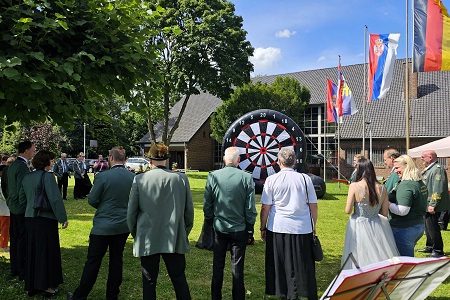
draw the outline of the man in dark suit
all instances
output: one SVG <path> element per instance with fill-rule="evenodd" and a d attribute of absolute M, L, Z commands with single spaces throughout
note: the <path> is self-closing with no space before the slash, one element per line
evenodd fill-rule
<path fill-rule="evenodd" d="M 127 211 L 129 195 L 134 176 L 134 174 L 127 170 L 124 165 L 126 158 L 125 150 L 121 147 L 113 147 L 109 152 L 109 163 L 111 167 L 109 170 L 99 173 L 95 177 L 93 187 L 88 197 L 88 203 L 92 206 L 97 209 L 93 221 L 93 227 L 91 231 L 87 259 L 79 285 L 73 294 L 69 292 L 66 297 L 69 299 L 86 299 L 96 281 L 102 260 L 109 247 L 109 269 L 106 292 L 106 299 L 117 299 L 120 291 L 119 288 L 122 282 L 123 254 L 126 241 L 129 234 L 129 230 L 127 224 Z"/>
<path fill-rule="evenodd" d="M 59 189 L 62 193 L 63 200 L 67 200 L 67 196 L 68 180 L 70 177 L 70 172 L 68 168 L 67 155 L 66 153 L 62 153 L 60 158 L 54 165 L 53 170 L 54 174 L 57 178 L 58 183 L 58 187 Z"/>
<path fill-rule="evenodd" d="M 26 206 L 19 203 L 19 193 L 23 178 L 26 174 L 30 172 L 30 160 L 34 155 L 35 151 L 35 147 L 33 143 L 29 141 L 23 141 L 18 144 L 18 158 L 8 167 L 7 174 L 7 204 L 10 210 L 10 250 L 11 272 L 12 276 L 18 276 L 20 280 L 25 280 L 26 241 L 25 218 L 25 212 Z"/>
<path fill-rule="evenodd" d="M 211 287 L 211 299 L 222 299 L 223 272 L 224 268 L 226 255 L 229 246 L 231 255 L 233 279 L 232 284 L 232 295 L 233 299 L 245 299 L 244 272 L 244 261 L 246 248 L 248 240 L 253 238 L 253 229 L 257 214 L 255 206 L 254 189 L 254 183 L 251 175 L 237 168 L 239 161 L 239 150 L 235 147 L 230 147 L 225 150 L 225 154 L 223 160 L 226 166 L 222 169 L 211 173 L 208 176 L 204 196 L 204 214 L 205 222 L 213 224 L 215 231 L 215 237 L 213 249 L 213 273 Z"/>
<path fill-rule="evenodd" d="M 73 164 L 73 169 L 75 182 L 74 189 L 74 198 L 75 200 L 85 198 L 88 193 L 86 193 L 85 181 L 85 177 L 89 175 L 86 174 L 86 166 L 84 160 L 85 157 L 83 152 L 81 152 L 77 155 L 77 159 Z"/>

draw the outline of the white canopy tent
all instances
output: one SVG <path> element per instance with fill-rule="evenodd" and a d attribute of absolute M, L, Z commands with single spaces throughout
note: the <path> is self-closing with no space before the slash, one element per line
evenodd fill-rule
<path fill-rule="evenodd" d="M 428 150 L 434 150 L 436 153 L 438 157 L 450 157 L 450 135 L 449 137 L 443 138 L 423 145 L 418 147 L 414 148 L 408 150 L 408 155 L 414 158 L 420 157 L 423 151 Z"/>

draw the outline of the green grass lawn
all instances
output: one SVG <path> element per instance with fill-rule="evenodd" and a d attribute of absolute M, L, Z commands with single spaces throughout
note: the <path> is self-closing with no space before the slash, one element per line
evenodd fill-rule
<path fill-rule="evenodd" d="M 339 270 L 346 224 L 348 217 L 344 212 L 346 198 L 348 186 L 342 184 L 339 190 L 337 183 L 327 183 L 327 193 L 323 199 L 319 200 L 319 216 L 317 229 L 325 255 L 325 260 L 317 264 L 316 275 L 319 295 L 322 295 Z M 89 234 L 92 224 L 92 218 L 95 210 L 87 204 L 86 200 L 73 201 L 73 178 L 69 183 L 69 200 L 65 202 L 69 220 L 69 228 L 60 231 L 60 237 L 64 278 L 64 284 L 59 286 L 59 294 L 53 299 L 66 299 L 66 292 L 74 290 L 78 284 L 86 258 Z M 203 221 L 203 215 L 202 210 L 204 189 L 207 173 L 188 173 L 194 198 L 195 216 L 195 225 L 190 235 L 191 247 L 191 252 L 186 255 L 187 263 L 186 275 L 193 299 L 210 299 L 210 284 L 212 273 L 212 252 L 195 248 L 195 243 L 199 237 Z M 265 247 L 257 231 L 255 245 L 247 248 L 245 263 L 245 281 L 248 299 L 277 299 L 264 295 L 264 261 Z M 120 299 L 142 299 L 142 283 L 139 259 L 134 257 L 132 253 L 132 245 L 133 241 L 130 235 L 124 253 L 124 259 L 123 282 L 120 295 Z M 23 289 L 25 284 L 9 277 L 9 254 L 0 254 L 0 279 L 0 299 L 28 299 Z M 158 299 L 175 299 L 175 295 L 169 278 L 162 262 L 158 280 L 157 291 Z M 105 258 L 98 279 L 88 299 L 104 299 L 105 295 L 108 264 L 107 256 Z M 434 291 L 428 299 L 450 299 L 450 279 L 448 279 Z M 228 259 L 225 271 L 223 293 L 225 299 L 231 299 L 231 267 Z M 443 233 L 445 249 L 450 253 L 450 230 Z M 425 236 L 419 242 L 416 248 L 423 248 L 425 243 Z M 257 207 L 258 213 L 260 208 L 258 194 L 257 199 Z M 259 216 L 255 227 L 259 229 Z M 426 256 L 418 253 L 419 258 Z"/>

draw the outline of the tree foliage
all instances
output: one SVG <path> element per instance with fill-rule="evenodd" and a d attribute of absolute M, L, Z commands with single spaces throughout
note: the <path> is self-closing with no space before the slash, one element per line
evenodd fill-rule
<path fill-rule="evenodd" d="M 261 109 L 272 109 L 285 114 L 298 124 L 303 117 L 303 112 L 310 99 L 310 91 L 299 83 L 296 79 L 288 77 L 284 77 L 278 76 L 272 85 L 264 84 L 260 82 L 246 84 L 242 87 L 238 87 L 231 96 L 229 100 L 223 102 L 223 104 L 216 109 L 216 113 L 212 117 L 211 124 L 212 136 L 216 141 L 221 142 L 230 125 L 241 116 L 250 111 Z"/>
<path fill-rule="evenodd" d="M 55 122 L 66 126 L 73 125 L 73 120 L 79 117 L 83 119 L 95 113 L 96 118 L 106 116 L 104 100 L 116 94 L 130 98 L 130 92 L 137 82 L 147 78 L 158 77 L 158 71 L 154 65 L 156 55 L 153 45 L 146 42 L 154 35 L 154 23 L 158 16 L 160 9 L 154 5 L 152 11 L 144 1 L 124 0 L 113 1 L 103 0 L 86 0 L 24 1 L 0 0 L 1 9 L 0 24 L 0 108 L 5 115 L 7 124 L 18 120 L 25 124 L 36 120 L 43 121 L 50 118 Z"/>
<path fill-rule="evenodd" d="M 29 127 L 23 128 L 23 136 L 24 140 L 30 140 L 35 145 L 36 151 L 42 150 L 43 149 L 51 151 L 55 153 L 57 157 L 61 150 L 60 140 L 61 141 L 65 139 L 61 134 L 58 127 L 55 127 L 48 122 L 44 123 L 38 122 Z"/>
<path fill-rule="evenodd" d="M 191 95 L 202 92 L 208 92 L 221 98 L 228 98 L 232 91 L 233 86 L 239 86 L 249 81 L 249 74 L 254 69 L 248 59 L 253 53 L 253 49 L 246 39 L 246 33 L 242 28 L 242 17 L 235 15 L 234 4 L 228 1 L 218 0 L 149 0 L 152 5 L 164 7 L 164 11 L 157 25 L 160 33 L 151 39 L 149 43 L 157 46 L 158 57 L 157 61 L 158 69 L 163 77 L 161 81 L 149 80 L 140 83 L 136 94 L 141 100 L 139 104 L 133 107 L 136 111 L 145 113 L 151 138 L 155 143 L 156 137 L 153 128 L 157 121 L 162 119 L 164 123 L 161 140 L 169 145 L 173 134 L 179 123 Z M 180 113 L 173 127 L 169 129 L 169 120 L 170 108 L 181 99 L 183 103 Z M 175 25 L 179 31 L 160 30 L 164 28 L 173 28 Z M 156 90 L 155 94 L 147 95 L 147 91 Z"/>
<path fill-rule="evenodd" d="M 57 155 L 61 151 L 63 146 L 68 142 L 67 138 L 58 126 L 54 126 L 48 122 L 33 122 L 27 126 L 23 126 L 19 122 L 15 122 L 13 127 L 4 127 L 3 130 L 1 139 L 0 152 L 9 155 L 17 155 L 17 146 L 20 141 L 29 140 L 34 143 L 37 151 L 44 149 L 52 151 Z"/>

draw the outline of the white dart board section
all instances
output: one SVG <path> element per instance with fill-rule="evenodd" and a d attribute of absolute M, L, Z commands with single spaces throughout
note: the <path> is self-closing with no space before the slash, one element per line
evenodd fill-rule
<path fill-rule="evenodd" d="M 277 154 L 282 147 L 288 147 L 294 150 L 297 158 L 295 168 L 298 172 L 306 172 L 307 169 L 305 165 L 306 150 L 303 132 L 295 122 L 287 116 L 277 111 L 266 109 L 262 109 L 247 113 L 234 122 L 230 127 L 226 133 L 223 140 L 223 150 L 231 146 L 237 147 L 240 152 L 240 159 L 239 168 L 243 170 L 251 173 L 256 182 L 263 183 L 268 176 L 277 173 L 280 169 L 277 163 Z"/>

